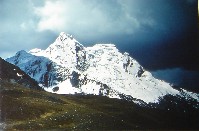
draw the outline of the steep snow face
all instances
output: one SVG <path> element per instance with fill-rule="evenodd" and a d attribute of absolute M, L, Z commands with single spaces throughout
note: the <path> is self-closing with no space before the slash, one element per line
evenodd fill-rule
<path fill-rule="evenodd" d="M 46 90 L 51 92 L 55 92 L 59 94 L 73 94 L 77 93 L 88 94 L 102 95 L 107 96 L 113 98 L 122 98 L 132 100 L 138 99 L 143 101 L 147 103 L 152 102 L 158 102 L 160 98 L 168 94 L 175 95 L 185 96 L 189 96 L 195 99 L 199 98 L 197 94 L 191 94 L 188 92 L 181 93 L 177 90 L 173 89 L 169 84 L 163 81 L 156 79 L 152 76 L 150 72 L 144 70 L 142 66 L 126 52 L 123 54 L 116 48 L 114 44 L 96 44 L 95 46 L 86 48 L 82 45 L 70 35 L 61 32 L 57 39 L 46 50 L 36 49 L 29 51 L 29 53 L 23 51 L 18 53 L 13 57 L 6 60 L 18 66 L 33 78 L 37 80 Z"/>
<path fill-rule="evenodd" d="M 63 32 L 60 33 L 60 34 L 53 44 L 50 45 L 46 50 L 34 49 L 28 52 L 30 53 L 37 56 L 44 56 L 48 58 L 54 62 L 67 68 L 73 69 L 78 68 L 80 69 L 78 70 L 86 70 L 82 67 L 86 62 L 86 53 L 84 49 L 84 46 L 82 45 L 76 40 L 71 36 L 73 35 L 66 34 Z"/>
<path fill-rule="evenodd" d="M 36 81 L 41 82 L 40 80 L 43 74 L 47 71 L 47 66 L 45 65 L 48 65 L 50 61 L 47 58 L 43 57 L 38 57 L 30 54 L 24 51 L 20 51 L 18 52 L 17 52 L 15 56 L 12 57 L 7 59 L 6 61 L 7 61 L 19 67 L 20 67 L 20 69 L 24 71 L 30 76 L 36 80 Z"/>
<path fill-rule="evenodd" d="M 135 98 L 140 99 L 146 102 L 157 102 L 159 98 L 167 94 L 171 94 L 175 95 L 178 94 L 178 91 L 172 88 L 169 84 L 159 80 L 155 79 L 148 71 L 144 71 L 140 64 L 126 53 L 123 54 L 119 52 L 115 45 L 109 44 L 98 44 L 94 46 L 87 48 L 88 55 L 92 57 L 88 57 L 90 64 L 90 65 L 88 69 L 83 73 L 86 74 L 88 79 L 93 79 L 107 85 L 111 90 L 109 90 L 109 94 L 107 94 L 111 97 L 118 97 L 118 94 L 123 94 L 132 96 Z"/>
<path fill-rule="evenodd" d="M 34 79 L 41 84 L 46 87 L 49 87 L 55 85 L 64 80 L 65 76 L 66 76 L 67 70 L 63 67 L 60 65 L 58 65 L 47 58 L 42 56 L 35 56 L 31 54 L 24 51 L 20 51 L 16 53 L 16 55 L 10 58 L 6 59 L 8 62 L 17 66 L 32 78 Z M 21 74 L 17 74 L 18 76 Z M 61 72 L 61 76 L 60 74 Z"/>

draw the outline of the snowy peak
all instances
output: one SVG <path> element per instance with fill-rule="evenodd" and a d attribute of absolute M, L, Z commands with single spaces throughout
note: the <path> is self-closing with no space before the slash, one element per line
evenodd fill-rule
<path fill-rule="evenodd" d="M 72 35 L 64 33 L 65 32 L 61 32 L 59 36 L 57 38 L 54 43 L 49 46 L 46 50 L 47 51 L 55 50 L 58 49 L 62 49 L 64 52 L 66 48 L 70 47 L 72 48 L 74 46 L 79 46 L 83 47 L 84 46 L 80 44 L 77 40 L 72 37 Z"/>
<path fill-rule="evenodd" d="M 63 32 L 61 32 L 59 36 L 57 38 L 46 50 L 34 49 L 29 51 L 29 53 L 30 53 L 37 56 L 44 56 L 48 58 L 54 62 L 62 66 L 64 66 L 68 68 L 72 68 L 74 69 L 78 68 L 81 70 L 85 70 L 80 68 L 83 66 L 81 65 L 85 63 L 86 59 L 86 52 L 84 46 L 82 45 L 70 35 Z"/>
<path fill-rule="evenodd" d="M 23 50 L 19 51 L 15 54 L 16 55 L 10 58 L 7 59 L 11 62 L 11 63 L 15 65 L 19 65 L 25 63 L 31 59 L 32 59 L 32 55 Z"/>
<path fill-rule="evenodd" d="M 73 40 L 73 36 L 69 34 L 64 33 L 66 32 L 61 32 L 58 38 L 56 38 L 62 41 L 66 41 L 64 40 L 69 39 Z"/>
<path fill-rule="evenodd" d="M 171 87 L 169 83 L 156 79 L 147 71 L 134 59 L 126 52 L 122 53 L 118 50 L 114 44 L 97 44 L 91 47 L 85 47 L 76 40 L 71 35 L 61 32 L 57 38 L 46 50 L 36 49 L 29 51 L 29 53 L 21 51 L 11 58 L 6 60 L 18 66 L 29 75 L 42 85 L 44 86 L 47 91 L 51 92 L 55 92 L 59 94 L 73 94 L 77 93 L 88 94 L 102 95 L 107 96 L 111 98 L 119 98 L 131 100 L 138 99 L 143 101 L 147 103 L 153 102 L 157 102 L 166 95 L 171 95 L 175 96 L 177 95 L 185 97 L 189 96 L 199 101 L 199 96 L 196 94 L 192 94 L 186 91 L 182 96 L 182 93 L 175 89 Z"/>
<path fill-rule="evenodd" d="M 75 44 L 79 44 L 79 42 L 72 37 L 72 35 L 64 33 L 65 32 L 61 32 L 59 36 L 57 38 L 54 43 L 49 46 L 49 47 L 54 46 L 58 48 L 65 48 L 65 46 L 74 46 Z"/>
<path fill-rule="evenodd" d="M 15 54 L 16 58 L 24 58 L 24 56 L 29 57 L 32 55 L 30 54 L 24 50 L 20 50 L 22 51 L 19 51 Z"/>
<path fill-rule="evenodd" d="M 24 50 L 20 50 L 22 51 L 18 51 L 16 54 L 16 56 L 25 55 L 29 54 Z"/>
<path fill-rule="evenodd" d="M 63 67 L 60 65 L 58 65 L 49 59 L 45 57 L 41 56 L 37 56 L 27 53 L 23 53 L 23 56 L 22 54 L 18 57 L 19 52 L 16 55 L 5 60 L 17 66 L 32 78 L 36 80 L 41 86 L 48 87 L 56 85 L 61 81 L 65 80 L 66 74 L 67 74 L 67 70 Z"/>

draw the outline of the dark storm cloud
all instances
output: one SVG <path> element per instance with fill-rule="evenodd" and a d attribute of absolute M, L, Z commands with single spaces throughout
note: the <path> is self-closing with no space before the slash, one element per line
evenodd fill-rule
<path fill-rule="evenodd" d="M 198 89 L 199 81 L 199 72 L 197 71 L 193 71 L 185 70 L 181 68 L 174 68 L 172 69 L 159 70 L 152 72 L 152 73 L 154 77 L 164 80 L 167 82 L 168 82 L 175 86 L 178 86 L 178 88 L 184 88 L 189 90 L 194 91 L 199 93 L 199 87 Z"/>

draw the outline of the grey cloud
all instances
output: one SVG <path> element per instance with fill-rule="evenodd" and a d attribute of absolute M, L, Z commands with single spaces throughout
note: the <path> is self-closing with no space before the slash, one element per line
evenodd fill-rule
<path fill-rule="evenodd" d="M 73 1 L 62 0 L 58 1 L 47 1 L 43 7 L 36 8 L 37 15 L 41 18 L 38 24 L 38 29 L 41 31 L 46 30 L 50 30 L 58 32 L 62 31 L 63 29 L 74 34 L 82 34 L 78 36 L 82 39 L 91 36 L 93 39 L 99 37 L 99 35 L 104 36 L 111 35 L 109 36 L 120 34 L 133 34 L 138 31 L 142 28 L 146 26 L 148 27 L 155 28 L 154 24 L 156 20 L 151 17 L 145 15 L 148 14 L 148 10 L 141 10 L 139 9 L 143 3 L 136 0 L 131 0 L 120 1 L 122 0 L 115 1 L 111 0 L 107 1 L 103 0 L 99 2 L 100 1 L 92 1 L 92 2 L 77 0 Z M 60 9 L 52 11 L 55 7 Z M 55 24 L 54 21 L 58 21 Z M 137 4 L 134 3 L 139 3 Z"/>
<path fill-rule="evenodd" d="M 42 37 L 42 33 L 35 32 L 36 24 L 38 21 L 38 17 L 32 13 L 34 8 L 33 3 L 29 0 L 30 1 L 24 0 L 17 1 L 13 0 L 6 0 L 4 1 L 0 1 L 0 15 L 1 19 L 0 24 L 0 56 L 4 58 L 8 57 L 12 55 L 17 51 L 22 49 L 27 50 L 32 48 L 35 46 L 42 46 L 37 43 L 44 42 L 45 40 L 46 39 L 37 38 L 38 36 Z M 48 39 L 45 41 L 49 41 Z"/>

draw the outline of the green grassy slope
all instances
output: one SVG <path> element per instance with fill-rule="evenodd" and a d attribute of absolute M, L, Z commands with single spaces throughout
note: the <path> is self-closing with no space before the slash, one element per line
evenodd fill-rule
<path fill-rule="evenodd" d="M 6 130 L 73 130 L 121 130 L 144 129 L 199 129 L 196 124 L 189 120 L 193 117 L 189 114 L 182 115 L 175 112 L 160 109 L 141 107 L 131 102 L 115 99 L 111 99 L 106 97 L 89 95 L 88 96 L 74 95 L 59 95 L 37 90 L 33 90 L 26 88 L 22 87 L 21 85 L 8 83 L 9 82 L 1 82 L 0 92 L 1 100 L 0 106 L 1 112 L 1 119 L 6 125 Z"/>

